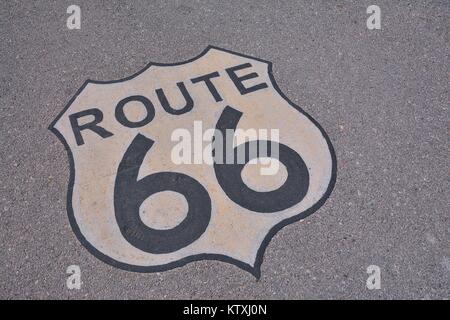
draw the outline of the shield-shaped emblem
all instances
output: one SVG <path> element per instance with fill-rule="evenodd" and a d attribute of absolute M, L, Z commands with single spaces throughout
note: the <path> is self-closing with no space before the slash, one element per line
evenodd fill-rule
<path fill-rule="evenodd" d="M 272 75 L 272 64 L 267 61 L 211 46 L 198 56 L 185 62 L 170 64 L 151 63 L 138 73 L 117 81 L 86 81 L 51 125 L 51 129 L 64 144 L 68 152 L 71 170 L 67 203 L 68 215 L 72 228 L 83 245 L 98 258 L 114 266 L 128 270 L 143 272 L 163 271 L 202 259 L 213 259 L 231 263 L 259 277 L 265 247 L 276 232 L 286 225 L 305 218 L 319 208 L 330 194 L 336 178 L 336 160 L 331 142 L 319 124 L 303 110 L 288 100 L 278 87 Z M 268 143 L 270 152 L 261 156 L 262 142 Z M 250 150 L 256 146 L 256 155 Z M 237 162 L 241 150 L 243 157 Z"/>

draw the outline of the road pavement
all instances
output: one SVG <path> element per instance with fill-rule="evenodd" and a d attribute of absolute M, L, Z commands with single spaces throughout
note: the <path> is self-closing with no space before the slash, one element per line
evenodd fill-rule
<path fill-rule="evenodd" d="M 443 1 L 196 1 L 4 1 L 0 6 L 1 61 L 0 70 L 0 244 L 0 299 L 96 299 L 100 298 L 177 299 L 425 299 L 450 297 L 449 146 L 449 40 L 450 2 Z M 117 269 L 97 259 L 82 246 L 72 231 L 67 217 L 66 200 L 69 175 L 69 162 L 64 146 L 47 128 L 86 79 L 111 80 L 123 78 L 140 70 L 150 61 L 169 63 L 187 60 L 201 53 L 209 44 L 273 62 L 273 73 L 281 90 L 320 123 L 332 141 L 337 157 L 337 181 L 332 194 L 320 209 L 303 221 L 288 225 L 276 234 L 266 249 L 259 279 L 232 264 L 211 260 L 196 261 L 172 270 L 156 273 L 136 273 Z M 68 30 L 66 9 L 72 3 L 81 7 L 81 30 Z M 381 8 L 381 30 L 368 30 L 366 8 L 374 3 Z M 82 282 L 80 290 L 66 288 L 68 265 L 80 265 Z M 366 286 L 369 265 L 380 266 L 382 288 L 370 291 Z"/>

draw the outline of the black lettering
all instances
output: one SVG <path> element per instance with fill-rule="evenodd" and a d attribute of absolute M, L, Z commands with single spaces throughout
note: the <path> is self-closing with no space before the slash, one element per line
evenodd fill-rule
<path fill-rule="evenodd" d="M 223 100 L 213 83 L 212 84 L 211 78 L 219 77 L 219 73 L 218 72 L 214 72 L 195 78 L 191 79 L 192 83 L 204 82 L 217 103 Z"/>
<path fill-rule="evenodd" d="M 181 92 L 186 102 L 186 104 L 183 108 L 179 109 L 175 109 L 171 107 L 170 103 L 168 101 L 164 92 L 161 88 L 155 90 L 161 104 L 165 111 L 169 113 L 174 115 L 178 115 L 189 112 L 193 108 L 194 104 L 193 99 L 192 99 L 183 82 L 178 82 L 177 85 Z"/>
<path fill-rule="evenodd" d="M 138 133 L 127 149 L 119 165 L 115 182 L 114 197 L 114 204 L 116 220 L 123 236 L 129 243 L 143 251 L 155 254 L 169 253 L 180 249 L 190 244 L 196 240 L 205 232 L 211 217 L 211 200 L 207 191 L 197 180 L 185 174 L 174 172 L 157 172 L 138 180 L 139 170 L 146 155 L 153 145 L 154 141 Z M 182 194 L 188 202 L 188 210 L 186 218 L 177 226 L 168 230 L 158 230 L 149 227 L 142 222 L 139 215 L 139 208 L 144 201 L 153 194 L 167 190 Z"/>
<path fill-rule="evenodd" d="M 123 99 L 117 104 L 115 111 L 115 116 L 118 122 L 125 126 L 130 128 L 134 128 L 141 127 L 151 122 L 155 115 L 155 109 L 151 101 L 145 97 L 140 95 L 131 96 Z M 124 109 L 125 105 L 132 101 L 139 101 L 145 106 L 147 113 L 146 117 L 142 120 L 135 122 L 131 121 L 126 117 L 124 113 Z"/>
<path fill-rule="evenodd" d="M 69 117 L 72 128 L 76 141 L 77 145 L 83 145 L 84 141 L 80 131 L 88 129 L 98 134 L 103 138 L 109 137 L 113 135 L 112 133 L 103 128 L 98 125 L 103 119 L 103 114 L 100 110 L 96 108 L 91 108 L 93 109 L 88 109 L 80 112 L 69 115 Z M 78 119 L 89 115 L 94 116 L 94 121 L 81 125 L 78 124 Z"/>
<path fill-rule="evenodd" d="M 265 83 L 261 83 L 248 88 L 243 85 L 243 81 L 249 80 L 258 77 L 258 74 L 254 72 L 241 76 L 236 75 L 236 71 L 248 68 L 253 66 L 249 63 L 245 63 L 240 65 L 229 68 L 226 69 L 226 71 L 233 82 L 241 94 L 242 95 L 256 91 L 262 89 L 266 88 L 269 86 Z"/>
<path fill-rule="evenodd" d="M 219 184 L 228 197 L 234 202 L 243 207 L 249 210 L 268 213 L 284 210 L 300 202 L 305 197 L 309 187 L 309 174 L 307 166 L 300 155 L 295 151 L 286 145 L 272 141 L 269 143 L 278 144 L 279 156 L 278 160 L 286 167 L 288 175 L 286 180 L 282 186 L 275 190 L 267 192 L 260 192 L 250 189 L 244 182 L 241 175 L 243 169 L 247 163 L 258 156 L 250 154 L 248 150 L 255 150 L 260 142 L 260 140 L 254 140 L 239 145 L 234 148 L 232 157 L 233 156 L 235 160 L 240 152 L 245 153 L 245 163 L 232 164 L 228 163 L 223 164 L 219 163 L 214 158 L 214 170 Z M 221 132 L 223 137 L 227 138 L 225 131 L 227 129 L 236 129 L 238 123 L 242 115 L 241 112 L 227 105 L 223 111 L 216 124 L 216 129 Z M 256 147 L 251 145 L 256 143 Z"/>

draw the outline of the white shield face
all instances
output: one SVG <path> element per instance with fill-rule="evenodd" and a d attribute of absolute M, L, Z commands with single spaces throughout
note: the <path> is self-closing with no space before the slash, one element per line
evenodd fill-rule
<path fill-rule="evenodd" d="M 265 248 L 273 235 L 283 226 L 304 218 L 319 208 L 331 192 L 335 181 L 336 159 L 329 139 L 315 120 L 284 97 L 273 79 L 269 62 L 209 46 L 201 55 L 186 62 L 174 64 L 151 64 L 139 73 L 123 80 L 105 82 L 87 81 L 50 127 L 66 146 L 70 157 L 71 175 L 68 196 L 68 213 L 74 232 L 90 252 L 111 265 L 132 271 L 151 272 L 170 269 L 196 260 L 213 259 L 230 262 L 258 276 Z M 261 153 L 265 142 L 270 146 L 266 154 Z M 250 149 L 259 145 L 253 157 Z"/>

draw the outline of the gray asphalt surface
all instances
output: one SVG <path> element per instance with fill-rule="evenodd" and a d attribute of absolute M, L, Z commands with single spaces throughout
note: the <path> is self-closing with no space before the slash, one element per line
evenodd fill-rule
<path fill-rule="evenodd" d="M 199 298 L 240 299 L 280 298 L 405 299 L 450 298 L 449 145 L 449 39 L 450 3 L 446 1 L 196 1 L 129 1 L 75 1 L 3 1 L 0 5 L 1 64 L 0 68 L 0 244 L 0 298 L 82 298 L 141 298 L 156 299 Z M 111 80 L 125 77 L 143 68 L 149 61 L 174 62 L 190 59 L 209 44 L 266 59 L 274 62 L 274 75 L 285 94 L 317 120 L 331 137 L 338 159 L 338 174 L 335 189 L 325 205 L 303 222 L 291 224 L 280 231 L 266 248 L 260 281 L 233 265 L 215 261 L 195 262 L 173 270 L 152 274 L 133 273 L 113 268 L 94 257 L 79 243 L 69 225 L 66 212 L 66 195 L 69 176 L 68 158 L 63 146 L 47 127 L 86 79 Z M 366 7 L 375 3 L 382 9 L 382 30 L 369 31 L 366 27 Z M 82 11 L 82 30 L 67 30 L 65 9 L 71 4 L 78 4 Z M 83 283 L 80 290 L 67 290 L 65 269 L 72 264 L 80 265 Z M 366 267 L 373 264 L 381 268 L 381 290 L 368 290 Z"/>

